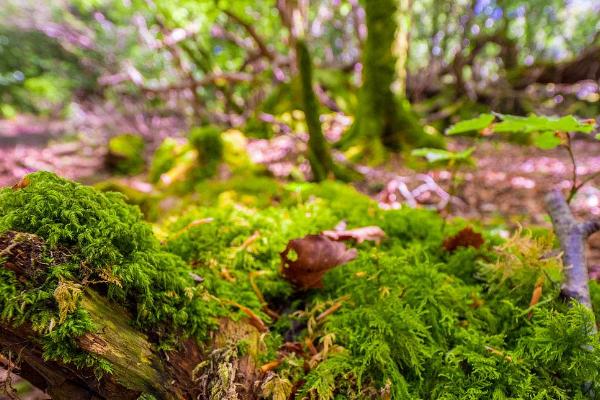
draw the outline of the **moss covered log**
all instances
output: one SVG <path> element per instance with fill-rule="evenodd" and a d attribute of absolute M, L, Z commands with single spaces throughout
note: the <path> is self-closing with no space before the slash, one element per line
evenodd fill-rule
<path fill-rule="evenodd" d="M 17 186 L 0 190 L 0 250 L 2 258 L 0 269 L 0 341 L 3 355 L 20 354 L 23 362 L 22 375 L 57 399 L 90 398 L 138 398 L 141 394 L 161 399 L 196 398 L 201 394 L 193 371 L 203 359 L 199 344 L 211 340 L 212 332 L 220 325 L 221 305 L 209 296 L 199 283 L 201 279 L 191 271 L 182 259 L 161 249 L 148 224 L 142 221 L 139 209 L 124 202 L 118 193 L 104 193 L 62 179 L 52 174 L 42 172 L 28 175 Z M 210 391 L 217 379 L 204 386 Z M 240 383 L 235 376 L 230 382 Z"/>

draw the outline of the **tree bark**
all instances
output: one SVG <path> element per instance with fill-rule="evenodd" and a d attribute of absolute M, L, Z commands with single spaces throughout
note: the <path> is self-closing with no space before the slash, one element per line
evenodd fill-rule
<path fill-rule="evenodd" d="M 562 193 L 557 188 L 548 193 L 545 198 L 545 202 L 547 210 L 552 220 L 554 230 L 558 238 L 563 255 L 563 262 L 565 270 L 565 281 L 562 287 L 562 292 L 565 297 L 574 299 L 591 309 L 592 306 L 589 289 L 589 283 L 588 269 L 585 254 L 585 243 L 587 238 L 592 234 L 600 229 L 600 221 L 577 222 L 574 217 Z"/>
<path fill-rule="evenodd" d="M 365 143 L 365 150 L 377 159 L 381 156 L 384 147 L 393 150 L 399 150 L 403 145 L 418 146 L 439 147 L 442 143 L 440 138 L 426 134 L 417 117 L 412 111 L 404 96 L 394 94 L 392 87 L 396 78 L 396 70 L 398 59 L 394 53 L 394 49 L 398 27 L 398 2 L 394 0 L 364 0 L 366 16 L 367 36 L 362 52 L 363 78 L 362 86 L 359 93 L 359 107 L 356 114 L 356 121 L 344 141 L 344 145 L 350 145 L 356 141 Z"/>

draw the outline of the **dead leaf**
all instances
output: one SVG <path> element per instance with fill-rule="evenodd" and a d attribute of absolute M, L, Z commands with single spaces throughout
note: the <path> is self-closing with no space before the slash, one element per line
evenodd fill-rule
<path fill-rule="evenodd" d="M 24 176 L 21 180 L 12 186 L 12 189 L 15 190 L 21 189 L 27 187 L 30 183 L 28 176 Z"/>
<path fill-rule="evenodd" d="M 291 240 L 280 255 L 282 262 L 282 272 L 285 278 L 301 289 L 316 288 L 322 287 L 322 276 L 329 270 L 337 266 L 348 262 L 356 258 L 357 254 L 356 249 L 347 249 L 343 243 L 335 242 L 322 235 L 308 235 L 303 238 Z M 288 256 L 291 250 L 296 255 L 294 259 Z"/>
<path fill-rule="evenodd" d="M 478 232 L 474 232 L 471 227 L 466 227 L 460 231 L 456 234 L 448 238 L 443 242 L 443 246 L 446 251 L 451 252 L 455 251 L 459 247 L 473 247 L 479 249 L 484 243 L 484 239 L 482 235 Z"/>
<path fill-rule="evenodd" d="M 384 231 L 380 227 L 376 226 L 369 226 L 348 230 L 332 230 L 324 231 L 322 234 L 328 238 L 335 241 L 354 240 L 358 243 L 362 243 L 364 241 L 373 241 L 379 244 L 382 239 L 386 236 Z"/>
<path fill-rule="evenodd" d="M 542 296 L 543 292 L 543 286 L 545 279 L 545 275 L 541 275 L 538 279 L 533 290 L 529 306 L 533 307 L 538 304 L 538 303 Z M 533 314 L 533 310 L 528 313 L 528 319 L 532 319 L 531 318 Z"/>

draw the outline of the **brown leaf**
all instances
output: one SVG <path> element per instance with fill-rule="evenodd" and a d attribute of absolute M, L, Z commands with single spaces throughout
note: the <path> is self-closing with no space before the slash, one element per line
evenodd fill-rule
<path fill-rule="evenodd" d="M 380 227 L 376 226 L 369 226 L 348 230 L 332 230 L 324 231 L 322 234 L 328 238 L 335 241 L 354 240 L 358 243 L 362 243 L 364 241 L 373 241 L 379 244 L 382 239 L 386 236 L 384 231 Z"/>
<path fill-rule="evenodd" d="M 466 227 L 453 236 L 449 237 L 443 242 L 443 246 L 446 251 L 451 252 L 455 251 L 459 247 L 473 247 L 478 249 L 484 244 L 484 240 L 482 235 L 478 232 L 474 232 L 471 227 Z"/>
<path fill-rule="evenodd" d="M 282 272 L 285 278 L 298 287 L 304 289 L 322 287 L 322 277 L 328 270 L 352 260 L 357 256 L 356 249 L 347 249 L 343 243 L 333 241 L 322 235 L 308 235 L 303 238 L 291 240 L 280 255 L 282 262 Z M 292 250 L 296 255 L 295 259 L 291 259 L 287 256 Z"/>
<path fill-rule="evenodd" d="M 12 189 L 15 190 L 21 189 L 27 187 L 30 183 L 28 176 L 24 176 L 21 180 L 12 186 Z"/>
<path fill-rule="evenodd" d="M 532 307 L 538 304 L 538 303 L 542 296 L 543 292 L 543 286 L 545 279 L 545 275 L 541 275 L 538 279 L 533 290 L 529 306 Z M 528 319 L 531 319 L 533 312 L 533 310 L 528 313 Z"/>

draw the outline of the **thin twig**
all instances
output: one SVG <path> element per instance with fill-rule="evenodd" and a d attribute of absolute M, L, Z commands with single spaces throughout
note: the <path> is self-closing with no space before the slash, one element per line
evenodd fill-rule
<path fill-rule="evenodd" d="M 567 142 L 566 147 L 572 166 L 572 183 L 570 191 L 566 201 L 569 205 L 575 195 L 578 189 L 577 184 L 577 166 L 574 153 L 573 153 L 571 137 L 569 133 L 566 134 Z"/>

